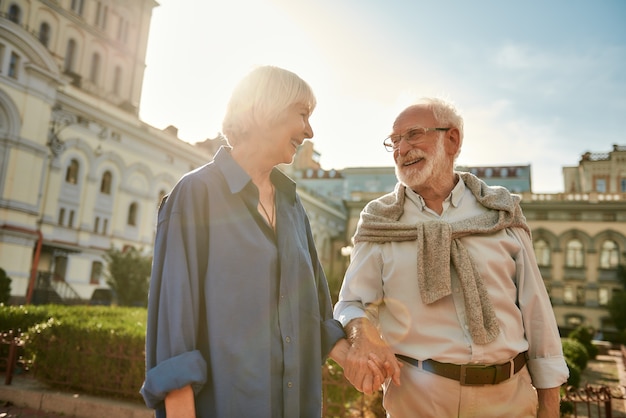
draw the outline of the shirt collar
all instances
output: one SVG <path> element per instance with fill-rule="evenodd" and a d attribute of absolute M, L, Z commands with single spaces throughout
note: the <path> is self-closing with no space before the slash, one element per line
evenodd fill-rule
<path fill-rule="evenodd" d="M 250 177 L 232 157 L 230 147 L 221 146 L 214 157 L 214 162 L 221 171 L 230 190 L 233 194 L 241 192 L 251 181 Z M 274 168 L 271 173 L 270 178 L 276 189 L 285 195 L 291 203 L 295 202 L 296 192 L 296 183 L 290 178 L 277 168 Z"/>
<path fill-rule="evenodd" d="M 460 205 L 462 199 L 465 192 L 466 187 L 461 177 L 457 175 L 457 183 L 445 201 L 449 201 L 452 206 L 457 207 Z M 407 186 L 406 189 L 405 196 L 416 205 L 420 211 L 423 211 L 426 207 L 425 201 L 423 200 L 422 196 L 417 193 Z"/>

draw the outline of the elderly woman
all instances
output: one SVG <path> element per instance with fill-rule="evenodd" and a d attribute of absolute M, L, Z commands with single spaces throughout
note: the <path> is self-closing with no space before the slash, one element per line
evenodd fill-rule
<path fill-rule="evenodd" d="M 312 89 L 294 73 L 276 67 L 266 66 L 255 69 L 240 82 L 233 92 L 223 122 L 223 132 L 230 146 L 221 148 L 211 162 L 183 176 L 160 205 L 149 297 L 146 348 L 147 373 L 141 392 L 148 406 L 157 410 L 156 416 L 242 417 L 321 417 L 321 367 L 329 354 L 341 363 L 342 349 L 347 345 L 342 327 L 333 317 L 328 285 L 317 256 L 308 219 L 296 190 L 295 183 L 275 167 L 282 163 L 291 163 L 298 147 L 314 134 L 308 120 L 316 104 Z"/>

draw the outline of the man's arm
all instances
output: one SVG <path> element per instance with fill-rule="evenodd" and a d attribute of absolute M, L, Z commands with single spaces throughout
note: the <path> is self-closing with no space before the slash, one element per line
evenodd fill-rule
<path fill-rule="evenodd" d="M 560 415 L 560 390 L 559 386 L 554 388 L 544 389 L 537 389 L 538 399 L 538 411 L 537 418 L 558 418 Z"/>

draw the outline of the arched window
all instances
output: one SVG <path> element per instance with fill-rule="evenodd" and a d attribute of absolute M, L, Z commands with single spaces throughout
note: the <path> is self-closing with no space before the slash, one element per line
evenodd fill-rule
<path fill-rule="evenodd" d="M 104 172 L 101 179 L 100 192 L 104 194 L 110 195 L 111 191 L 112 175 L 110 171 L 105 171 L 107 172 Z"/>
<path fill-rule="evenodd" d="M 94 233 L 98 233 L 100 221 L 100 218 L 98 217 L 96 217 L 94 223 Z"/>
<path fill-rule="evenodd" d="M 120 66 L 116 66 L 114 70 L 113 91 L 114 94 L 119 95 L 121 90 L 122 72 L 122 70 Z"/>
<path fill-rule="evenodd" d="M 68 223 L 68 227 L 72 228 L 74 225 L 74 218 L 75 214 L 74 210 L 70 210 L 69 212 Z"/>
<path fill-rule="evenodd" d="M 550 248 L 545 240 L 539 239 L 535 241 L 533 246 L 538 265 L 541 266 L 550 266 L 551 262 L 551 255 Z"/>
<path fill-rule="evenodd" d="M 50 39 L 51 33 L 50 25 L 46 22 L 42 22 L 40 26 L 39 31 L 38 37 L 40 42 L 45 46 L 48 48 Z"/>
<path fill-rule="evenodd" d="M 21 10 L 19 6 L 15 4 L 11 4 L 9 8 L 8 17 L 9 20 L 15 23 L 20 24 L 21 16 Z"/>
<path fill-rule="evenodd" d="M 583 267 L 584 263 L 584 258 L 583 245 L 581 241 L 577 239 L 572 239 L 567 243 L 566 248 L 566 267 L 578 268 Z"/>
<path fill-rule="evenodd" d="M 75 57 L 76 53 L 76 41 L 73 39 L 69 39 L 67 44 L 67 48 L 66 53 L 64 64 L 64 68 L 66 72 L 72 72 L 74 68 Z"/>
<path fill-rule="evenodd" d="M 136 226 L 137 222 L 137 216 L 138 206 L 136 202 L 133 202 L 129 207 L 127 220 L 127 224 L 130 226 Z"/>
<path fill-rule="evenodd" d="M 616 268 L 619 263 L 619 249 L 617 245 L 613 240 L 607 240 L 602 243 L 600 254 L 600 268 L 609 269 Z"/>
<path fill-rule="evenodd" d="M 90 76 L 90 81 L 95 84 L 97 83 L 99 75 L 100 67 L 100 56 L 97 52 L 92 55 L 91 69 Z"/>
<path fill-rule="evenodd" d="M 67 183 L 73 184 L 77 184 L 78 180 L 79 168 L 79 164 L 78 160 L 74 159 L 72 159 L 66 170 L 66 175 L 65 179 Z"/>
<path fill-rule="evenodd" d="M 108 224 L 108 219 L 105 218 L 103 221 L 103 223 L 102 234 L 105 235 L 107 234 Z"/>

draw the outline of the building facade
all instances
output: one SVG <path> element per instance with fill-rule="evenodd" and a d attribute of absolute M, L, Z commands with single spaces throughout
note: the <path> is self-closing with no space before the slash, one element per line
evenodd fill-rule
<path fill-rule="evenodd" d="M 147 40 L 152 10 L 158 4 L 152 0 L 126 2 L 86 0 L 40 1 L 15 0 L 0 2 L 0 265 L 12 279 L 12 294 L 17 303 L 37 297 L 33 289 L 46 285 L 69 299 L 89 299 L 94 289 L 105 286 L 103 253 L 111 247 L 122 248 L 130 246 L 149 252 L 152 244 L 157 203 L 183 173 L 207 162 L 213 155 L 176 138 L 175 127 L 161 131 L 141 122 L 137 117 L 143 79 Z"/>

